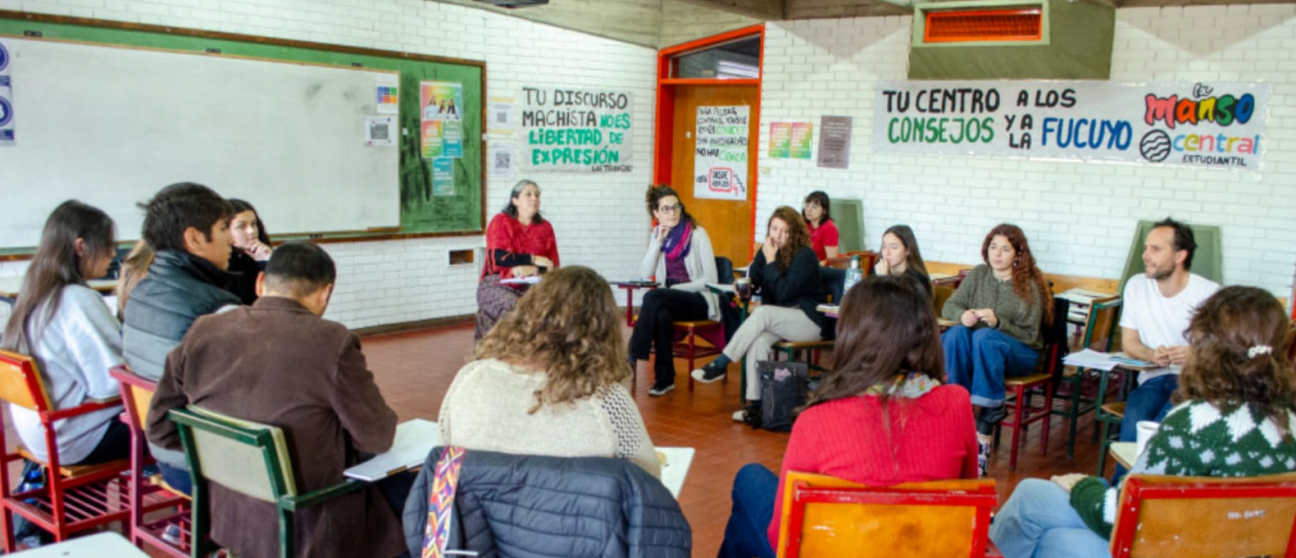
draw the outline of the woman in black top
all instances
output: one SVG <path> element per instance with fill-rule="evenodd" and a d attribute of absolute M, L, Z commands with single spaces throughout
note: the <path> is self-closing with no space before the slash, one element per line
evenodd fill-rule
<path fill-rule="evenodd" d="M 233 242 L 232 252 L 227 270 L 231 277 L 229 281 L 228 290 L 238 296 L 245 305 L 250 305 L 258 298 L 255 289 L 255 285 L 258 274 L 263 270 L 271 255 L 270 239 L 256 209 L 247 201 L 230 198 L 229 201 L 234 211 L 229 223 L 229 228 Z"/>
<path fill-rule="evenodd" d="M 791 207 L 783 206 L 775 210 L 767 225 L 767 237 L 750 265 L 748 273 L 754 292 L 761 295 L 761 303 L 734 334 L 719 357 L 701 369 L 692 371 L 693 378 L 706 384 L 724 378 L 729 363 L 746 357 L 748 412 L 759 412 L 760 384 L 756 369 L 757 361 L 769 360 L 773 345 L 783 340 L 800 342 L 820 340 L 823 314 L 816 310 L 817 305 L 825 301 L 818 259 L 810 244 L 808 229 L 801 215 Z M 734 413 L 735 421 L 744 421 L 744 410 Z"/>
<path fill-rule="evenodd" d="M 881 248 L 879 252 L 880 256 L 874 270 L 876 275 L 884 275 L 905 276 L 914 280 L 924 288 L 929 298 L 932 293 L 932 285 L 914 234 L 909 226 L 901 224 L 892 226 L 885 231 L 882 240 Z"/>

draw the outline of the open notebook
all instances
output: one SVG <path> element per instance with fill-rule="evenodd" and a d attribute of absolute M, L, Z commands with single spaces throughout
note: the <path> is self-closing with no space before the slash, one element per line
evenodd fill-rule
<path fill-rule="evenodd" d="M 398 424 L 393 445 L 389 451 L 378 455 L 369 460 L 344 470 L 345 477 L 370 482 L 377 481 L 387 477 L 422 465 L 430 451 L 436 446 L 439 440 L 439 429 L 437 423 L 423 419 L 415 419 Z"/>

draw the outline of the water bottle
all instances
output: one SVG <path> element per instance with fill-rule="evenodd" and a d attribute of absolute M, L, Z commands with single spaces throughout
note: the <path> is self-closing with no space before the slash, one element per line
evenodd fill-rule
<path fill-rule="evenodd" d="M 850 288 L 862 280 L 861 262 L 859 256 L 855 255 L 851 259 L 849 267 L 846 271 L 843 286 L 843 298 Z"/>

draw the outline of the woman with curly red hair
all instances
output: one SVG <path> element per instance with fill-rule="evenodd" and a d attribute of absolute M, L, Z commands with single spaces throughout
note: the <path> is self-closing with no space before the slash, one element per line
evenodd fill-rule
<path fill-rule="evenodd" d="M 815 309 L 825 299 L 818 257 L 812 248 L 808 229 L 800 213 L 787 205 L 776 209 L 767 224 L 767 237 L 749 267 L 748 273 L 754 292 L 761 295 L 761 303 L 736 331 L 721 355 L 704 367 L 693 371 L 692 378 L 704 383 L 712 383 L 724 377 L 730 363 L 746 357 L 747 387 L 745 397 L 749 406 L 733 414 L 734 420 L 751 422 L 760 415 L 760 383 L 756 362 L 769 359 L 772 346 L 781 340 L 802 342 L 820 340 L 823 315 Z"/>
<path fill-rule="evenodd" d="M 968 388 L 974 406 L 979 407 L 977 424 L 981 452 L 980 467 L 984 473 L 994 426 L 1005 417 L 1005 377 L 1027 375 L 1035 369 L 1042 346 L 1041 324 L 1053 322 L 1052 299 L 1048 285 L 1037 265 L 1023 231 L 1015 225 L 999 224 L 986 235 L 981 252 L 984 263 L 969 272 L 954 295 L 943 305 L 942 316 L 959 323 L 942 336 L 948 382 Z"/>

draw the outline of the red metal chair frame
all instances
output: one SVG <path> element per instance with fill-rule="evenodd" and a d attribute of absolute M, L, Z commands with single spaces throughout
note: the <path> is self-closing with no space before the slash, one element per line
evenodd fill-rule
<path fill-rule="evenodd" d="M 1042 373 L 1016 378 L 1007 378 L 1005 382 L 1012 396 L 1004 403 L 1012 408 L 1012 413 L 1000 423 L 1000 427 L 1007 427 L 1013 430 L 1011 442 L 1009 469 L 1015 470 L 1021 435 L 1026 428 L 1037 422 L 1041 422 L 1041 455 L 1047 454 L 1050 419 L 1052 415 L 1054 391 L 1051 384 L 1055 375 L 1059 346 L 1053 342 L 1047 346 L 1041 356 L 1047 356 L 1048 360 Z M 1031 400 L 1036 390 L 1041 391 L 1044 399 L 1043 405 L 1032 405 Z M 998 429 L 996 429 L 996 446 L 998 441 Z"/>
<path fill-rule="evenodd" d="M 677 337 L 683 337 L 672 345 L 673 356 L 687 359 L 688 365 L 688 388 L 691 393 L 694 389 L 694 380 L 690 372 L 696 368 L 694 360 L 721 354 L 725 343 L 725 334 L 723 324 L 717 321 L 707 320 L 675 322 L 674 327 Z M 711 346 L 698 346 L 696 342 L 698 337 L 707 341 Z M 727 383 L 727 374 L 722 380 Z"/>
<path fill-rule="evenodd" d="M 798 557 L 802 540 L 802 530 L 806 505 L 813 503 L 857 504 L 874 505 L 914 505 L 960 507 L 977 507 L 973 526 L 973 544 L 969 553 L 969 558 L 981 558 L 986 556 L 989 545 L 988 536 L 991 514 L 998 501 L 998 495 L 994 485 L 986 485 L 974 491 L 962 490 L 939 490 L 915 488 L 867 487 L 850 488 L 838 487 L 812 487 L 805 481 L 796 481 L 790 508 L 787 539 L 783 543 L 788 557 Z"/>
<path fill-rule="evenodd" d="M 5 451 L 0 459 L 0 513 L 3 517 L 4 550 L 8 553 L 16 552 L 16 541 L 13 532 L 13 515 L 17 514 L 52 534 L 56 541 L 63 541 L 74 533 L 121 521 L 124 529 L 130 513 L 127 497 L 129 481 L 120 474 L 128 468 L 124 461 L 86 467 L 84 474 L 63 477 L 53 422 L 121 405 L 119 401 L 90 402 L 71 408 L 54 410 L 34 360 L 30 357 L 0 350 L 0 364 L 19 371 L 44 428 L 48 459 L 45 463 L 48 471 L 46 486 L 15 494 L 10 487 L 10 463 L 24 458 L 20 453 Z M 0 448 L 8 448 L 5 436 L 4 413 L 0 413 Z"/>
<path fill-rule="evenodd" d="M 189 558 L 192 548 L 192 527 L 190 513 L 189 499 L 162 486 L 149 485 L 142 477 L 142 469 L 155 461 L 147 453 L 144 433 L 146 417 L 139 415 L 133 387 L 156 392 L 156 383 L 135 374 L 127 367 L 123 365 L 112 368 L 110 375 L 119 381 L 121 394 L 125 409 L 123 416 L 131 431 L 131 448 L 130 537 L 132 542 L 141 548 L 148 544 L 169 556 L 177 558 Z M 162 533 L 171 525 L 177 526 L 181 533 L 181 542 L 178 546 L 162 537 Z M 160 510 L 171 510 L 162 516 L 147 521 L 144 516 Z"/>
<path fill-rule="evenodd" d="M 1130 558 L 1134 541 L 1139 531 L 1139 522 L 1143 504 L 1148 500 L 1222 499 L 1251 499 L 1296 498 L 1296 483 L 1289 480 L 1251 479 L 1230 479 L 1227 483 L 1197 482 L 1151 483 L 1141 475 L 1131 475 L 1124 480 L 1115 524 L 1112 531 L 1111 552 L 1113 558 Z M 1288 558 L 1296 558 L 1296 520 L 1288 531 L 1288 540 L 1284 556 Z M 1193 529 L 1192 525 L 1184 529 Z"/>

